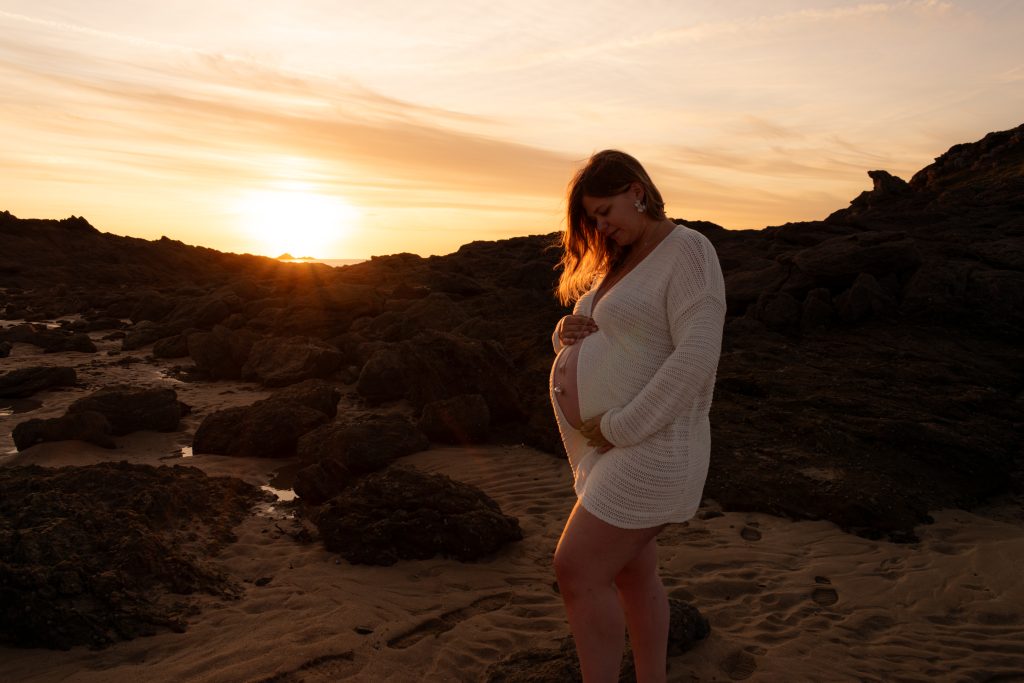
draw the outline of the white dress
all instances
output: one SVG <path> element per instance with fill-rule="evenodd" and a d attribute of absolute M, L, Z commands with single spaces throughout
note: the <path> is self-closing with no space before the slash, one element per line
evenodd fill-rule
<path fill-rule="evenodd" d="M 690 519 L 698 508 L 708 469 L 710 449 L 709 413 L 719 357 L 726 307 L 723 277 L 713 245 L 701 234 L 684 226 L 677 226 L 635 267 L 601 296 L 596 308 L 591 305 L 601 280 L 576 302 L 573 313 L 593 317 L 600 329 L 578 342 L 577 390 L 583 420 L 602 414 L 601 431 L 614 448 L 603 454 L 587 445 L 585 436 L 568 424 L 555 397 L 553 382 L 548 381 L 552 404 L 575 481 L 575 491 L 583 507 L 603 521 L 621 528 L 644 528 Z M 556 353 L 563 350 L 556 334 L 552 336 Z"/>

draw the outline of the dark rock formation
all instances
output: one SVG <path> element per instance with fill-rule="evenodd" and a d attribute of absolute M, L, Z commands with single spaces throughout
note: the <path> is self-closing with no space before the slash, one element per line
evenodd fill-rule
<path fill-rule="evenodd" d="M 287 386 L 306 379 L 326 377 L 341 367 L 343 359 L 338 349 L 324 342 L 304 337 L 292 337 L 290 338 L 268 338 L 257 341 L 252 345 L 246 361 L 241 370 L 242 379 L 260 382 L 269 387 Z"/>
<path fill-rule="evenodd" d="M 22 451 L 43 442 L 77 440 L 95 444 L 101 447 L 111 449 L 117 447 L 112 437 L 113 431 L 109 421 L 103 414 L 93 411 L 81 411 L 50 419 L 31 419 L 16 425 L 11 435 L 18 450 Z"/>
<path fill-rule="evenodd" d="M 277 392 L 265 399 L 248 406 L 230 408 L 213 413 L 205 418 L 196 431 L 192 444 L 193 452 L 252 457 L 289 457 L 295 455 L 300 437 L 333 418 L 340 395 L 334 388 L 322 381 L 308 380 Z"/>
<path fill-rule="evenodd" d="M 114 642 L 168 630 L 183 632 L 195 608 L 186 596 L 201 593 L 231 598 L 241 591 L 211 563 L 197 559 L 234 540 L 230 530 L 261 496 L 259 489 L 234 478 L 209 477 L 196 468 L 135 466 L 124 462 L 54 469 L 34 467 L 0 467 L 0 641 L 22 647 L 68 648 L 79 645 L 102 648 Z"/>
<path fill-rule="evenodd" d="M 522 534 L 517 520 L 502 513 L 499 506 L 479 489 L 438 474 L 427 474 L 404 468 L 391 469 L 366 475 L 342 494 L 332 499 L 315 520 L 326 548 L 338 553 L 354 564 L 390 565 L 401 559 L 426 559 L 439 554 L 462 561 L 470 561 L 492 554 L 508 542 L 521 540 Z"/>
<path fill-rule="evenodd" d="M 432 440 L 445 443 L 460 444 L 480 443 L 487 439 L 489 429 L 490 415 L 486 401 L 480 394 L 467 394 L 429 403 L 424 406 L 418 427 Z"/>
<path fill-rule="evenodd" d="M 570 636 L 562 639 L 558 649 L 536 649 L 514 652 L 489 667 L 484 675 L 484 680 L 489 683 L 582 683 L 582 675 L 573 638 Z M 668 656 L 677 656 L 690 649 L 710 634 L 710 625 L 695 607 L 681 600 L 669 598 L 670 624 L 668 648 Z M 631 683 L 637 679 L 629 645 L 622 661 L 618 679 L 622 683 Z"/>
<path fill-rule="evenodd" d="M 398 458 L 429 448 L 429 442 L 426 437 L 416 426 L 400 415 L 368 415 L 361 418 L 327 424 L 304 435 L 299 443 L 298 454 L 302 460 L 312 462 L 327 460 L 339 461 L 350 472 L 356 475 L 377 471 L 386 467 Z"/>
<path fill-rule="evenodd" d="M 74 351 L 89 353 L 95 353 L 97 349 L 87 334 L 66 331 L 59 329 L 49 329 L 42 325 L 27 323 L 0 330 L 0 339 L 9 342 L 18 342 L 31 344 L 40 347 L 47 353 Z"/>
<path fill-rule="evenodd" d="M 36 366 L 13 370 L 0 376 L 0 398 L 20 398 L 32 396 L 36 392 L 55 387 L 73 386 L 77 380 L 76 371 L 71 367 L 57 367 Z"/>
<path fill-rule="evenodd" d="M 860 533 L 907 539 L 933 508 L 974 506 L 993 496 L 1024 489 L 1020 450 L 1024 313 L 1024 126 L 950 149 L 906 182 L 882 171 L 870 171 L 872 188 L 822 221 L 791 223 L 759 230 L 728 230 L 704 221 L 683 221 L 713 241 L 726 277 L 728 312 L 718 389 L 712 409 L 713 453 L 706 493 L 728 509 L 754 510 L 834 521 Z M 415 409 L 464 394 L 481 394 L 491 416 L 490 437 L 562 452 L 547 393 L 551 329 L 566 310 L 551 295 L 558 255 L 552 235 L 470 243 L 443 258 L 397 254 L 338 269 L 311 264 L 298 266 L 198 249 L 168 240 L 148 242 L 98 233 L 82 219 L 25 222 L 0 212 L 0 284 L 6 315 L 38 320 L 73 313 L 151 321 L 161 340 L 182 332 L 173 326 L 197 322 L 206 325 L 229 312 L 207 336 L 210 349 L 188 343 L 197 367 L 209 377 L 238 377 L 257 338 L 303 335 L 337 346 L 345 360 L 336 377 L 357 382 L 358 393 L 370 406 L 407 399 Z M 181 302 L 207 300 L 209 316 Z"/>
<path fill-rule="evenodd" d="M 258 337 L 250 332 L 232 330 L 223 326 L 216 326 L 209 332 L 197 332 L 187 336 L 188 352 L 200 373 L 211 379 L 239 379 L 252 347 Z"/>
<path fill-rule="evenodd" d="M 293 489 L 296 495 L 305 503 L 312 505 L 320 505 L 341 492 L 356 479 L 357 475 L 352 474 L 341 462 L 333 459 L 325 459 L 296 471 Z"/>
<path fill-rule="evenodd" d="M 373 403 L 406 397 L 420 409 L 428 403 L 466 394 L 481 394 L 486 401 L 492 417 L 498 420 L 521 420 L 524 416 L 516 387 L 515 368 L 501 345 L 492 341 L 483 342 L 436 331 L 426 331 L 411 339 L 379 350 L 364 365 L 357 384 L 358 393 Z"/>
<path fill-rule="evenodd" d="M 13 347 L 11 343 L 7 341 L 0 341 L 0 358 L 4 358 L 8 357 Z"/>
<path fill-rule="evenodd" d="M 123 435 L 135 431 L 146 430 L 166 432 L 176 431 L 182 415 L 182 407 L 174 390 L 166 388 L 139 388 L 116 385 L 104 388 L 86 397 L 77 400 L 68 407 L 68 414 L 95 412 L 102 414 L 109 421 L 113 435 Z"/>

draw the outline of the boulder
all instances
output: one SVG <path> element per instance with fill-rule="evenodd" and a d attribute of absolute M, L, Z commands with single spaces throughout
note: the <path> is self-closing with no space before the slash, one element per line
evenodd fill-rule
<path fill-rule="evenodd" d="M 361 370 L 356 387 L 359 394 L 373 404 L 406 397 L 420 409 L 428 403 L 464 394 L 480 394 L 485 398 L 493 421 L 520 420 L 525 417 L 516 386 L 516 372 L 503 347 L 498 342 L 473 340 L 458 335 L 430 330 L 406 341 L 381 348 L 372 355 Z"/>
<path fill-rule="evenodd" d="M 223 326 L 216 326 L 209 332 L 199 332 L 188 335 L 187 340 L 188 351 L 195 364 L 198 371 L 211 379 L 239 379 L 244 365 L 248 358 L 249 353 L 257 338 L 253 333 L 242 330 L 232 330 Z"/>
<path fill-rule="evenodd" d="M 861 273 L 867 273 L 875 276 L 912 271 L 921 264 L 922 258 L 914 240 L 901 233 L 868 231 L 846 236 L 842 236 L 829 239 L 816 246 L 801 251 L 793 257 L 793 261 L 799 269 L 823 285 L 848 285 Z"/>
<path fill-rule="evenodd" d="M 9 356 L 11 351 L 13 347 L 11 343 L 5 340 L 0 342 L 0 358 L 5 358 Z"/>
<path fill-rule="evenodd" d="M 34 419 L 18 424 L 14 429 L 12 435 L 16 448 L 21 451 L 43 442 L 77 440 L 95 444 L 101 447 L 111 449 L 116 447 L 112 434 L 111 425 L 105 416 L 96 411 L 83 411 L 85 412 L 70 413 L 58 418 L 44 419 Z"/>
<path fill-rule="evenodd" d="M 21 398 L 28 397 L 39 391 L 54 387 L 67 386 L 73 386 L 77 379 L 75 370 L 70 367 L 55 367 L 35 366 L 13 370 L 0 376 L 0 398 Z"/>
<path fill-rule="evenodd" d="M 309 380 L 293 385 L 249 406 L 235 407 L 215 412 L 205 418 L 196 431 L 192 444 L 194 452 L 241 456 L 274 458 L 295 456 L 301 436 L 327 422 L 334 417 L 340 396 L 336 389 L 321 381 Z"/>
<path fill-rule="evenodd" d="M 837 297 L 835 305 L 839 317 L 843 322 L 852 324 L 866 319 L 884 314 L 894 308 L 895 302 L 889 296 L 874 277 L 866 273 L 861 273 L 850 288 Z"/>
<path fill-rule="evenodd" d="M 241 369 L 241 379 L 262 382 L 265 386 L 274 387 L 286 386 L 310 378 L 321 378 L 331 374 L 340 368 L 344 360 L 338 349 L 322 341 L 306 337 L 276 338 L 272 337 L 259 340 L 252 345 L 245 363 Z"/>
<path fill-rule="evenodd" d="M 369 415 L 359 419 L 327 424 L 304 435 L 299 441 L 298 452 L 300 459 L 310 462 L 334 460 L 340 463 L 352 474 L 359 475 L 383 469 L 400 457 L 428 449 L 429 441 L 417 427 L 400 415 Z"/>
<path fill-rule="evenodd" d="M 477 488 L 440 474 L 429 474 L 406 468 L 392 468 L 387 470 L 366 475 L 340 495 L 333 498 L 317 517 L 316 523 L 326 548 L 341 555 L 354 564 L 390 565 L 401 559 L 427 559 L 439 554 L 462 561 L 479 559 L 495 552 L 507 543 L 523 539 L 518 519 L 503 514 L 497 503 Z"/>
<path fill-rule="evenodd" d="M 154 343 L 152 354 L 156 358 L 164 358 L 168 359 L 189 357 L 188 341 L 188 336 L 193 333 L 198 332 L 198 330 L 187 330 L 185 332 L 161 339 Z"/>
<path fill-rule="evenodd" d="M 356 479 L 356 475 L 352 474 L 341 462 L 331 459 L 325 459 L 296 471 L 293 489 L 296 495 L 305 503 L 312 505 L 320 505 L 337 495 Z"/>
<path fill-rule="evenodd" d="M 126 351 L 131 350 L 135 350 L 156 342 L 168 336 L 172 332 L 160 324 L 147 320 L 143 320 L 132 326 L 127 332 L 122 341 L 122 350 Z"/>
<path fill-rule="evenodd" d="M 808 292 L 804 299 L 801 309 L 800 326 L 802 331 L 808 331 L 827 327 L 835 316 L 835 312 L 830 291 L 825 288 L 816 288 Z"/>
<path fill-rule="evenodd" d="M 194 467 L 153 467 L 122 462 L 76 467 L 0 467 L 0 581 L 3 605 L 0 615 L 0 642 L 20 647 L 66 649 L 76 646 L 103 648 L 117 641 L 169 631 L 184 632 L 200 605 L 193 595 L 206 594 L 225 598 L 238 597 L 242 589 L 205 559 L 234 539 L 231 530 L 261 497 L 260 488 L 230 477 L 210 477 Z"/>
<path fill-rule="evenodd" d="M 114 435 L 123 435 L 134 431 L 145 430 L 164 432 L 176 431 L 183 412 L 175 390 L 167 388 L 139 388 L 121 385 L 114 385 L 100 390 L 71 404 L 68 409 L 68 414 L 87 412 L 98 412 L 106 417 Z"/>
<path fill-rule="evenodd" d="M 51 353 L 71 351 L 94 353 L 97 349 L 87 334 L 77 333 L 59 329 L 48 329 L 45 325 L 26 323 L 0 331 L 0 340 L 32 344 L 43 349 L 45 353 Z"/>
<path fill-rule="evenodd" d="M 468 444 L 484 442 L 487 438 L 489 429 L 490 415 L 486 400 L 479 394 L 467 394 L 425 404 L 418 424 L 421 431 L 434 441 L 456 444 Z"/>

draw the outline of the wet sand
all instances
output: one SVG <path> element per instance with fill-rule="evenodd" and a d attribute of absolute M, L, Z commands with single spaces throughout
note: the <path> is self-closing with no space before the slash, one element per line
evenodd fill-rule
<path fill-rule="evenodd" d="M 520 649 L 552 647 L 569 631 L 553 581 L 550 557 L 574 498 L 566 462 L 523 446 L 491 445 L 477 448 L 436 448 L 404 458 L 401 462 L 477 485 L 520 521 L 525 538 L 481 562 L 465 564 L 449 560 L 402 561 L 391 567 L 353 566 L 314 543 L 296 541 L 294 520 L 287 505 L 261 505 L 236 530 L 238 541 L 219 554 L 219 565 L 246 589 L 237 602 L 204 597 L 185 634 L 166 633 L 116 644 L 98 652 L 79 647 L 66 652 L 0 647 L 0 681 L 479 681 L 489 665 Z M 1009 500 L 972 513 L 956 510 L 934 511 L 935 524 L 918 527 L 919 544 L 896 544 L 849 535 L 828 522 L 796 522 L 768 515 L 719 511 L 707 500 L 698 519 L 668 528 L 661 537 L 660 564 L 668 591 L 697 605 L 713 624 L 710 638 L 670 662 L 670 681 L 1024 681 L 1024 583 L 1018 566 L 1024 555 L 1024 519 L 1020 505 Z M 210 411 L 263 399 L 269 392 L 247 382 L 182 383 L 165 375 L 180 360 L 144 362 L 150 348 L 108 357 L 121 343 L 98 341 L 99 354 L 43 354 L 36 347 L 15 343 L 11 358 L 0 359 L 0 372 L 33 365 L 73 365 L 85 387 L 42 392 L 31 399 L 43 403 L 32 411 L 0 402 L 0 465 L 32 463 L 55 466 L 117 460 L 153 464 L 191 464 L 211 474 L 237 476 L 260 485 L 286 486 L 274 473 L 294 467 L 293 461 L 182 454 L 198 424 Z M 100 387 L 121 382 L 170 385 L 193 410 L 175 433 L 138 432 L 117 439 L 120 448 L 112 451 L 79 442 L 48 443 L 14 455 L 10 430 L 23 419 L 60 416 L 72 401 Z M 128 354 L 141 362 L 119 363 Z"/>

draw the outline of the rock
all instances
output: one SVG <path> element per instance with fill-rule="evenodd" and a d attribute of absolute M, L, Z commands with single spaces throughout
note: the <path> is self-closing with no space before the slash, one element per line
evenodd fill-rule
<path fill-rule="evenodd" d="M 405 418 L 398 415 L 369 415 L 359 419 L 327 424 L 303 436 L 299 441 L 298 454 L 301 460 L 311 462 L 334 460 L 342 464 L 349 473 L 359 475 L 383 469 L 400 457 L 428 449 L 429 442 L 424 434 Z"/>
<path fill-rule="evenodd" d="M 31 396 L 37 392 L 54 387 L 73 386 L 78 379 L 75 370 L 70 367 L 56 367 L 35 366 L 13 370 L 0 376 L 0 398 L 22 398 Z"/>
<path fill-rule="evenodd" d="M 882 276 L 891 273 L 901 273 L 914 270 L 921 264 L 922 258 L 915 241 L 900 233 L 868 231 L 829 239 L 816 246 L 803 250 L 794 256 L 793 261 L 799 269 L 823 285 L 848 285 L 861 273 Z"/>
<path fill-rule="evenodd" d="M 337 414 L 337 405 L 341 397 L 340 391 L 325 381 L 317 379 L 308 379 L 273 392 L 265 401 L 274 401 L 280 403 L 289 403 L 306 406 L 323 413 L 329 418 L 333 419 Z"/>
<path fill-rule="evenodd" d="M 188 357 L 189 355 L 188 343 L 187 341 L 190 334 L 197 332 L 197 330 L 186 330 L 186 331 L 170 337 L 166 337 L 154 343 L 153 350 L 153 356 L 156 358 L 165 358 L 170 359 Z"/>
<path fill-rule="evenodd" d="M 286 386 L 310 378 L 320 378 L 330 375 L 341 367 L 344 359 L 338 349 L 324 342 L 306 337 L 292 337 L 290 338 L 265 338 L 254 343 L 249 352 L 246 362 L 241 369 L 241 379 L 262 382 L 265 386 L 274 387 Z"/>
<path fill-rule="evenodd" d="M 114 435 L 123 435 L 134 431 L 147 430 L 163 432 L 177 431 L 182 414 L 182 408 L 173 389 L 163 388 L 138 388 L 120 385 L 115 385 L 100 390 L 71 404 L 68 409 L 68 414 L 94 411 L 104 415 L 109 422 Z"/>
<path fill-rule="evenodd" d="M 0 339 L 10 342 L 19 342 L 31 344 L 40 347 L 47 353 L 74 351 L 88 353 L 94 353 L 97 349 L 87 334 L 70 332 L 58 329 L 48 329 L 43 325 L 28 323 L 0 330 Z"/>
<path fill-rule="evenodd" d="M 835 304 L 839 318 L 844 322 L 850 324 L 859 322 L 869 318 L 884 314 L 894 308 L 895 303 L 885 292 L 874 277 L 865 273 L 861 273 L 850 288 L 837 298 Z"/>
<path fill-rule="evenodd" d="M 374 353 L 363 367 L 356 386 L 358 393 L 372 403 L 407 397 L 419 409 L 428 403 L 464 394 L 481 394 L 487 403 L 492 419 L 496 421 L 523 419 L 524 414 L 517 391 L 514 367 L 501 346 L 495 342 L 472 340 L 456 335 L 435 331 L 426 331 L 409 340 L 383 348 Z"/>
<path fill-rule="evenodd" d="M 800 325 L 802 310 L 801 303 L 791 295 L 783 292 L 767 293 L 762 294 L 750 312 L 768 328 L 777 331 L 793 331 Z"/>
<path fill-rule="evenodd" d="M 438 554 L 462 561 L 479 559 L 495 552 L 508 542 L 521 540 L 522 532 L 516 519 L 503 514 L 498 504 L 478 489 L 440 474 L 428 474 L 405 468 L 393 468 L 365 476 L 340 495 L 332 499 L 315 520 L 326 548 L 341 555 L 354 564 L 390 565 L 401 559 L 427 559 Z"/>
<path fill-rule="evenodd" d="M 486 401 L 480 394 L 467 394 L 425 404 L 419 423 L 419 428 L 432 440 L 445 443 L 460 444 L 480 443 L 486 440 L 488 435 L 490 416 Z"/>
<path fill-rule="evenodd" d="M 197 429 L 192 442 L 193 451 L 197 454 L 205 453 L 249 457 L 282 458 L 294 456 L 299 437 L 327 421 L 327 416 L 323 413 L 304 406 L 270 404 L 261 402 L 249 407 L 236 407 L 216 412 L 206 417 Z"/>
<path fill-rule="evenodd" d="M 803 302 L 801 309 L 800 326 L 802 331 L 807 331 L 826 328 L 831 322 L 835 316 L 835 310 L 832 303 L 832 298 L 828 289 L 822 288 L 816 288 L 808 292 Z"/>
<path fill-rule="evenodd" d="M 339 460 L 325 459 L 297 471 L 293 487 L 295 494 L 304 502 L 311 505 L 319 505 L 329 500 L 342 491 L 357 478 Z"/>
<path fill-rule="evenodd" d="M 67 649 L 76 646 L 103 648 L 117 641 L 167 631 L 184 632 L 200 603 L 189 595 L 202 594 L 236 598 L 242 590 L 213 565 L 199 559 L 234 541 L 231 530 L 261 497 L 259 489 L 236 478 L 210 477 L 193 467 L 153 467 L 122 462 L 79 467 L 0 467 L 0 587 L 4 607 L 0 612 L 0 641 L 20 647 Z"/>
<path fill-rule="evenodd" d="M 12 435 L 15 445 L 20 452 L 40 443 L 69 440 L 77 440 L 95 444 L 103 448 L 114 449 L 116 445 L 112 437 L 112 428 L 106 417 L 99 412 L 91 411 L 84 411 L 49 419 L 34 419 L 18 424 L 14 429 Z"/>
<path fill-rule="evenodd" d="M 156 342 L 168 336 L 172 332 L 163 326 L 154 322 L 148 320 L 144 320 L 137 323 L 131 328 L 127 332 L 122 342 L 122 351 L 135 350 Z"/>
<path fill-rule="evenodd" d="M 12 349 L 13 348 L 11 343 L 7 341 L 0 341 L 0 358 L 5 358 L 9 356 Z"/>
<path fill-rule="evenodd" d="M 216 326 L 209 332 L 198 332 L 187 336 L 188 351 L 196 366 L 198 371 L 211 379 L 240 379 L 242 368 L 247 360 L 251 349 L 256 340 L 256 335 L 242 330 L 234 330 L 221 326 Z"/>
<path fill-rule="evenodd" d="M 287 388 L 249 406 L 235 407 L 215 412 L 205 418 L 196 431 L 192 445 L 194 454 L 206 453 L 252 457 L 278 458 L 295 456 L 301 436 L 326 423 L 335 415 L 339 393 L 324 382 L 308 380 Z"/>

